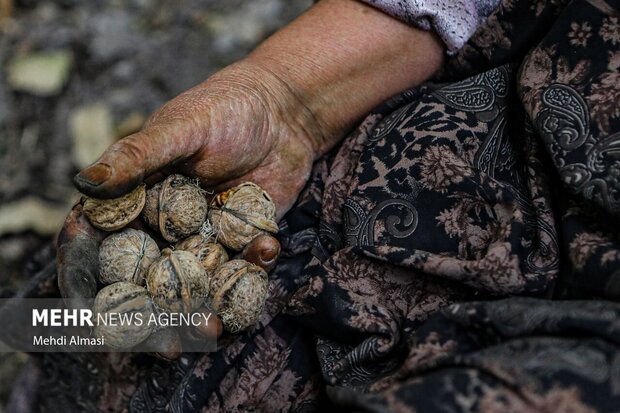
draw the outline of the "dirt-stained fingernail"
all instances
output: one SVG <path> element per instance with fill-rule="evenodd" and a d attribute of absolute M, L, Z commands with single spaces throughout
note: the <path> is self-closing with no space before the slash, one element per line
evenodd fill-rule
<path fill-rule="evenodd" d="M 244 259 L 269 271 L 274 267 L 281 251 L 280 244 L 276 238 L 268 235 L 263 235 L 254 239 L 251 243 L 246 246 L 241 255 L 242 255 Z"/>
<path fill-rule="evenodd" d="M 80 188 L 84 186 L 96 187 L 102 184 L 110 178 L 112 174 L 112 170 L 110 166 L 106 164 L 102 163 L 98 163 L 83 170 L 75 176 L 74 180 L 77 186 Z"/>
<path fill-rule="evenodd" d="M 261 259 L 266 262 L 270 262 L 276 258 L 277 258 L 280 252 L 280 250 L 279 245 L 272 245 L 274 246 L 269 246 L 269 248 L 264 248 L 261 252 Z"/>

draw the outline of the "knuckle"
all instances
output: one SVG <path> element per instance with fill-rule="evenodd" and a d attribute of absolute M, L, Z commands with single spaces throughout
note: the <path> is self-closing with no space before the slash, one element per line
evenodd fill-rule
<path fill-rule="evenodd" d="M 135 134 L 121 140 L 116 144 L 109 148 L 114 153 L 124 157 L 131 161 L 138 161 L 144 159 L 144 145 L 141 139 L 142 135 Z"/>

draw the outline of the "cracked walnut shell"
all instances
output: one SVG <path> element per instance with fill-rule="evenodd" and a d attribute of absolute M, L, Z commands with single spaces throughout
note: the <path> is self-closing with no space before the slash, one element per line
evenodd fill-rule
<path fill-rule="evenodd" d="M 95 335 L 104 337 L 106 345 L 116 349 L 127 349 L 135 346 L 147 339 L 153 331 L 153 326 L 147 323 L 154 310 L 152 302 L 145 288 L 129 282 L 119 282 L 102 288 L 95 298 L 93 309 L 98 319 L 106 317 L 117 319 L 119 314 L 132 317 L 133 322 L 109 324 L 98 322 L 95 326 Z M 143 323 L 136 322 L 138 313 Z"/>
<path fill-rule="evenodd" d="M 212 309 L 217 312 L 226 330 L 232 333 L 236 333 L 254 325 L 258 322 L 263 310 L 268 290 L 268 282 L 267 273 L 261 268 L 242 259 L 236 259 L 227 262 L 218 268 L 211 281 L 211 291 L 210 296 Z"/>
<path fill-rule="evenodd" d="M 138 217 L 145 205 L 146 196 L 145 185 L 140 185 L 129 193 L 119 198 L 107 199 L 99 199 L 86 197 L 83 206 L 83 211 L 86 216 L 94 227 L 106 231 L 114 231 L 122 228 Z"/>
<path fill-rule="evenodd" d="M 132 282 L 138 285 L 144 285 L 146 272 L 148 268 L 160 255 L 159 249 L 155 241 L 148 235 L 141 231 L 129 228 L 125 228 L 122 232 L 112 234 L 102 241 L 99 251 L 99 279 L 104 284 L 110 284 L 121 281 L 125 281 Z"/>
<path fill-rule="evenodd" d="M 279 230 L 276 221 L 276 208 L 270 196 L 264 190 L 254 183 L 246 182 L 217 195 L 214 199 L 209 214 L 210 221 L 217 236 L 217 240 L 233 250 L 240 251 L 255 238 L 260 235 L 268 233 L 275 234 Z"/>
<path fill-rule="evenodd" d="M 164 309 L 173 312 L 190 312 L 201 307 L 208 295 L 210 284 L 209 279 L 199 260 L 189 251 L 173 251 L 167 248 L 162 251 L 161 256 L 149 267 L 146 279 L 147 289 L 151 295 L 155 304 Z"/>
<path fill-rule="evenodd" d="M 170 242 L 175 242 L 193 233 L 197 232 L 205 221 L 207 216 L 208 204 L 202 189 L 190 179 L 182 175 L 176 174 L 168 176 L 165 180 L 148 190 L 143 215 L 147 223 L 154 229 L 159 231 L 164 239 Z"/>
<path fill-rule="evenodd" d="M 201 234 L 196 234 L 182 240 L 175 244 L 175 250 L 181 250 L 188 251 L 194 254 L 198 258 L 208 275 L 210 275 L 221 265 L 228 261 L 229 257 L 224 247 L 213 239 L 205 239 Z"/>

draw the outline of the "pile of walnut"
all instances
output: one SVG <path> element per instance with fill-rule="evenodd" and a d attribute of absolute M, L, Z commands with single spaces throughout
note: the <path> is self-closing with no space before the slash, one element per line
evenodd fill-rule
<path fill-rule="evenodd" d="M 207 200 L 207 193 L 193 181 L 181 175 L 171 175 L 148 190 L 142 185 L 121 198 L 105 200 L 89 198 L 84 202 L 83 211 L 93 226 L 112 233 L 102 241 L 99 256 L 100 282 L 106 286 L 99 291 L 95 299 L 94 311 L 98 313 L 113 312 L 140 312 L 146 320 L 156 311 L 191 312 L 207 305 L 218 314 L 226 331 L 235 333 L 256 324 L 262 312 L 267 292 L 267 273 L 260 267 L 241 259 L 229 259 L 229 252 L 240 251 L 257 236 L 276 233 L 278 228 L 275 218 L 275 206 L 268 194 L 254 183 L 244 183 Z M 97 334 L 105 334 L 107 345 L 117 348 L 133 347 L 148 338 L 153 329 L 144 325 L 108 328 L 99 325 Z M 160 251 L 156 242 L 146 232 L 124 227 L 141 215 L 149 226 L 160 233 L 171 246 Z"/>

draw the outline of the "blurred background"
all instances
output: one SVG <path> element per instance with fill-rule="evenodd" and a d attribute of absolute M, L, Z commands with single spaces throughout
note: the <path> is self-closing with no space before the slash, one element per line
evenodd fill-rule
<path fill-rule="evenodd" d="M 204 79 L 220 68 L 242 57 L 263 39 L 310 6 L 313 0 L 0 0 L 0 297 L 8 297 L 25 284 L 36 270 L 36 261 L 49 260 L 54 251 L 49 247 L 71 205 L 79 197 L 72 185 L 72 176 L 80 169 L 94 161 L 110 143 L 140 129 L 149 114 L 166 101 Z M 0 354 L 0 412 L 2 412 L 12 383 L 26 356 L 21 354 Z"/>

